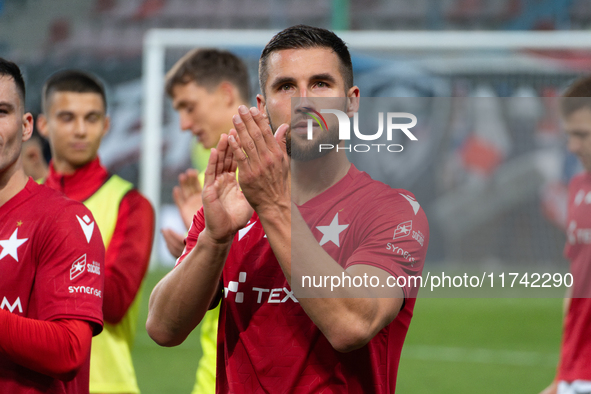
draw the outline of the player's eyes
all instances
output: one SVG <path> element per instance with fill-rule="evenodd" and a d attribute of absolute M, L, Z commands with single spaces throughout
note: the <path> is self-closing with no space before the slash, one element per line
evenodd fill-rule
<path fill-rule="evenodd" d="M 69 122 L 73 120 L 73 116 L 68 114 L 63 114 L 58 116 L 58 119 L 63 122 Z"/>
<path fill-rule="evenodd" d="M 279 90 L 283 91 L 287 91 L 291 89 L 292 87 L 293 86 L 289 84 L 285 84 L 280 86 Z"/>
<path fill-rule="evenodd" d="M 98 122 L 100 120 L 100 116 L 95 114 L 88 116 L 87 119 L 89 122 L 94 123 Z"/>
<path fill-rule="evenodd" d="M 316 83 L 316 86 L 320 88 L 325 88 L 330 86 L 325 82 L 324 82 L 321 81 Z"/>

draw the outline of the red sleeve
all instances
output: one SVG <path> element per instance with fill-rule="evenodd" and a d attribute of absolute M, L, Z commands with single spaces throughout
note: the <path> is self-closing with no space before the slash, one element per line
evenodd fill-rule
<path fill-rule="evenodd" d="M 193 217 L 193 221 L 189 229 L 188 234 L 185 240 L 185 248 L 181 256 L 177 260 L 175 267 L 178 266 L 195 246 L 197 243 L 198 237 L 205 227 L 205 224 L 203 208 L 202 206 Z"/>
<path fill-rule="evenodd" d="M 408 280 L 408 276 L 421 276 L 428 246 L 429 234 L 428 222 L 424 212 L 411 193 L 400 189 L 395 189 L 376 197 L 366 219 L 361 243 L 347 261 L 344 269 L 356 264 L 364 264 L 374 266 L 386 271 L 396 278 L 403 277 L 402 281 L 405 285 L 402 289 L 406 298 L 413 298 L 417 296 L 418 288 L 410 284 L 415 283 Z M 386 211 L 383 207 L 389 207 Z"/>
<path fill-rule="evenodd" d="M 117 324 L 125 315 L 136 296 L 147 270 L 152 246 L 155 222 L 153 209 L 149 202 L 136 190 L 132 190 L 122 199 L 118 214 L 117 223 L 110 243 L 106 251 L 105 264 L 105 285 L 103 309 L 104 320 L 112 324 Z"/>
<path fill-rule="evenodd" d="M 8 358 L 13 362 L 37 372 L 65 381 L 73 379 L 80 368 L 88 358 L 90 351 L 92 335 L 92 328 L 91 323 L 81 320 L 67 319 L 52 321 L 41 321 L 16 315 L 0 309 L 0 355 Z"/>
<path fill-rule="evenodd" d="M 103 319 L 102 311 L 104 287 L 104 269 L 105 249 L 100 232 L 90 211 L 81 203 L 66 199 L 64 204 L 52 208 L 58 214 L 44 219 L 50 222 L 40 228 L 37 236 L 38 242 L 34 244 L 33 257 L 38 262 L 35 271 L 35 278 L 25 315 L 44 321 L 54 321 L 60 319 L 76 319 L 88 321 L 94 324 L 96 336 L 102 331 Z"/>

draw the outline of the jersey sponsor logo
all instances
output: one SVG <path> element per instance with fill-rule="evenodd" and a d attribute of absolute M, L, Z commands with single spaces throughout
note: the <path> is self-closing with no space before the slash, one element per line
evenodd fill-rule
<path fill-rule="evenodd" d="M 19 262 L 17 249 L 29 239 L 27 238 L 18 239 L 18 227 L 12 234 L 9 239 L 4 240 L 0 240 L 0 246 L 2 247 L 2 251 L 0 253 L 0 260 L 9 255 L 18 262 Z"/>
<path fill-rule="evenodd" d="M 102 291 L 98 289 L 88 286 L 69 286 L 68 289 L 70 294 L 75 293 L 87 294 L 102 298 Z"/>
<path fill-rule="evenodd" d="M 424 244 L 424 235 L 420 232 L 422 231 L 412 231 L 412 238 L 415 239 L 422 247 Z"/>
<path fill-rule="evenodd" d="M 407 236 L 411 233 L 412 227 L 412 220 L 411 220 L 400 223 L 395 230 L 393 239 L 401 238 Z"/>
<path fill-rule="evenodd" d="M 100 275 L 100 263 L 93 261 L 92 263 L 88 263 L 87 266 L 87 272 L 98 275 Z"/>
<path fill-rule="evenodd" d="M 239 278 L 238 282 L 234 281 L 230 281 L 227 288 L 226 286 L 224 289 L 225 298 L 227 298 L 230 292 L 232 292 L 236 293 L 235 298 L 235 302 L 238 303 L 242 303 L 244 298 L 244 293 L 242 292 L 238 292 L 238 289 L 239 283 L 243 283 L 246 281 L 246 277 L 247 273 L 245 272 L 240 272 L 239 274 Z"/>
<path fill-rule="evenodd" d="M 70 270 L 70 280 L 72 280 L 84 273 L 86 269 L 86 254 L 85 254 L 79 258 L 73 262 L 73 263 Z"/>
<path fill-rule="evenodd" d="M 320 247 L 329 242 L 333 242 L 337 247 L 340 247 L 339 236 L 340 238 L 340 233 L 344 231 L 350 224 L 339 224 L 338 221 L 338 212 L 337 212 L 329 226 L 316 226 L 316 228 L 323 234 L 322 239 L 319 241 Z"/>
<path fill-rule="evenodd" d="M 16 308 L 18 307 L 18 311 L 23 314 L 23 309 L 21 304 L 20 297 L 17 297 L 16 301 L 15 302 L 11 304 L 6 297 L 4 297 L 1 304 L 0 305 L 0 309 L 6 309 L 12 313 L 13 313 Z"/>
<path fill-rule="evenodd" d="M 411 196 L 400 193 L 399 194 L 403 197 L 409 202 L 413 209 L 415 215 L 416 215 L 420 207 L 420 204 L 412 197 Z"/>
<path fill-rule="evenodd" d="M 300 303 L 295 297 L 292 290 L 291 291 L 285 287 L 281 288 L 268 288 L 252 287 L 252 291 L 257 293 L 257 303 L 259 304 L 265 301 L 269 303 L 284 303 L 291 299 L 293 302 Z M 245 272 L 239 272 L 239 276 L 238 281 L 231 281 L 228 283 L 228 287 L 224 287 L 224 297 L 227 298 L 231 292 L 235 293 L 235 303 L 244 303 L 244 292 L 238 291 L 240 283 L 246 283 L 247 273 Z"/>
<path fill-rule="evenodd" d="M 84 215 L 81 219 L 77 214 L 76 217 L 83 231 L 87 241 L 88 244 L 89 242 L 92 237 L 95 223 L 87 216 L 89 215 Z"/>
<path fill-rule="evenodd" d="M 415 258 L 408 252 L 399 247 L 396 246 L 391 243 L 387 243 L 386 249 L 392 251 L 392 253 L 401 255 L 402 256 L 408 261 L 411 263 L 411 266 L 414 266 Z"/>
<path fill-rule="evenodd" d="M 567 236 L 568 242 L 572 245 L 577 244 L 591 244 L 591 229 L 585 228 L 577 228 L 577 223 L 573 219 L 569 224 L 567 228 Z"/>
<path fill-rule="evenodd" d="M 292 290 L 291 291 L 285 287 L 281 288 L 270 288 L 272 289 L 265 288 L 253 287 L 252 290 L 258 292 L 257 299 L 257 303 L 263 303 L 263 295 L 268 303 L 284 303 L 291 299 L 293 302 L 300 303 L 295 297 Z M 287 295 L 282 296 L 284 292 Z"/>

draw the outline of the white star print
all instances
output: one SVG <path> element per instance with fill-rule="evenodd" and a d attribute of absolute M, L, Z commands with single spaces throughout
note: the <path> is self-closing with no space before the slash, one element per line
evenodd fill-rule
<path fill-rule="evenodd" d="M 12 234 L 8 240 L 0 240 L 0 245 L 3 248 L 0 254 L 0 260 L 4 258 L 5 256 L 9 255 L 15 259 L 18 263 L 18 259 L 17 248 L 28 240 L 28 238 L 22 239 L 17 239 L 17 235 L 18 227 Z"/>
<path fill-rule="evenodd" d="M 321 247 L 328 242 L 332 242 L 338 247 L 340 247 L 339 238 L 339 234 L 343 231 L 349 226 L 348 224 L 344 225 L 339 225 L 338 222 L 338 212 L 337 212 L 330 225 L 326 226 L 316 226 L 316 228 L 324 235 L 319 243 Z"/>

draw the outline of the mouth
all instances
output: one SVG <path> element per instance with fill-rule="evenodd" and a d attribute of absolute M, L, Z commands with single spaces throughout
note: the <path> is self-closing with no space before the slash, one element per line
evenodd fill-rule
<path fill-rule="evenodd" d="M 77 143 L 73 143 L 70 145 L 72 150 L 79 151 L 83 151 L 87 150 L 89 145 L 88 143 L 80 142 L 75 142 Z"/>
<path fill-rule="evenodd" d="M 292 134 L 296 135 L 300 137 L 307 137 L 308 131 L 308 124 L 307 120 L 305 121 L 300 121 L 292 125 L 291 130 Z M 312 122 L 312 126 L 313 134 L 317 134 L 320 130 L 319 126 L 316 122 Z"/>
<path fill-rule="evenodd" d="M 201 137 L 204 135 L 204 130 L 200 129 L 196 130 L 192 130 L 192 134 L 200 138 Z"/>

